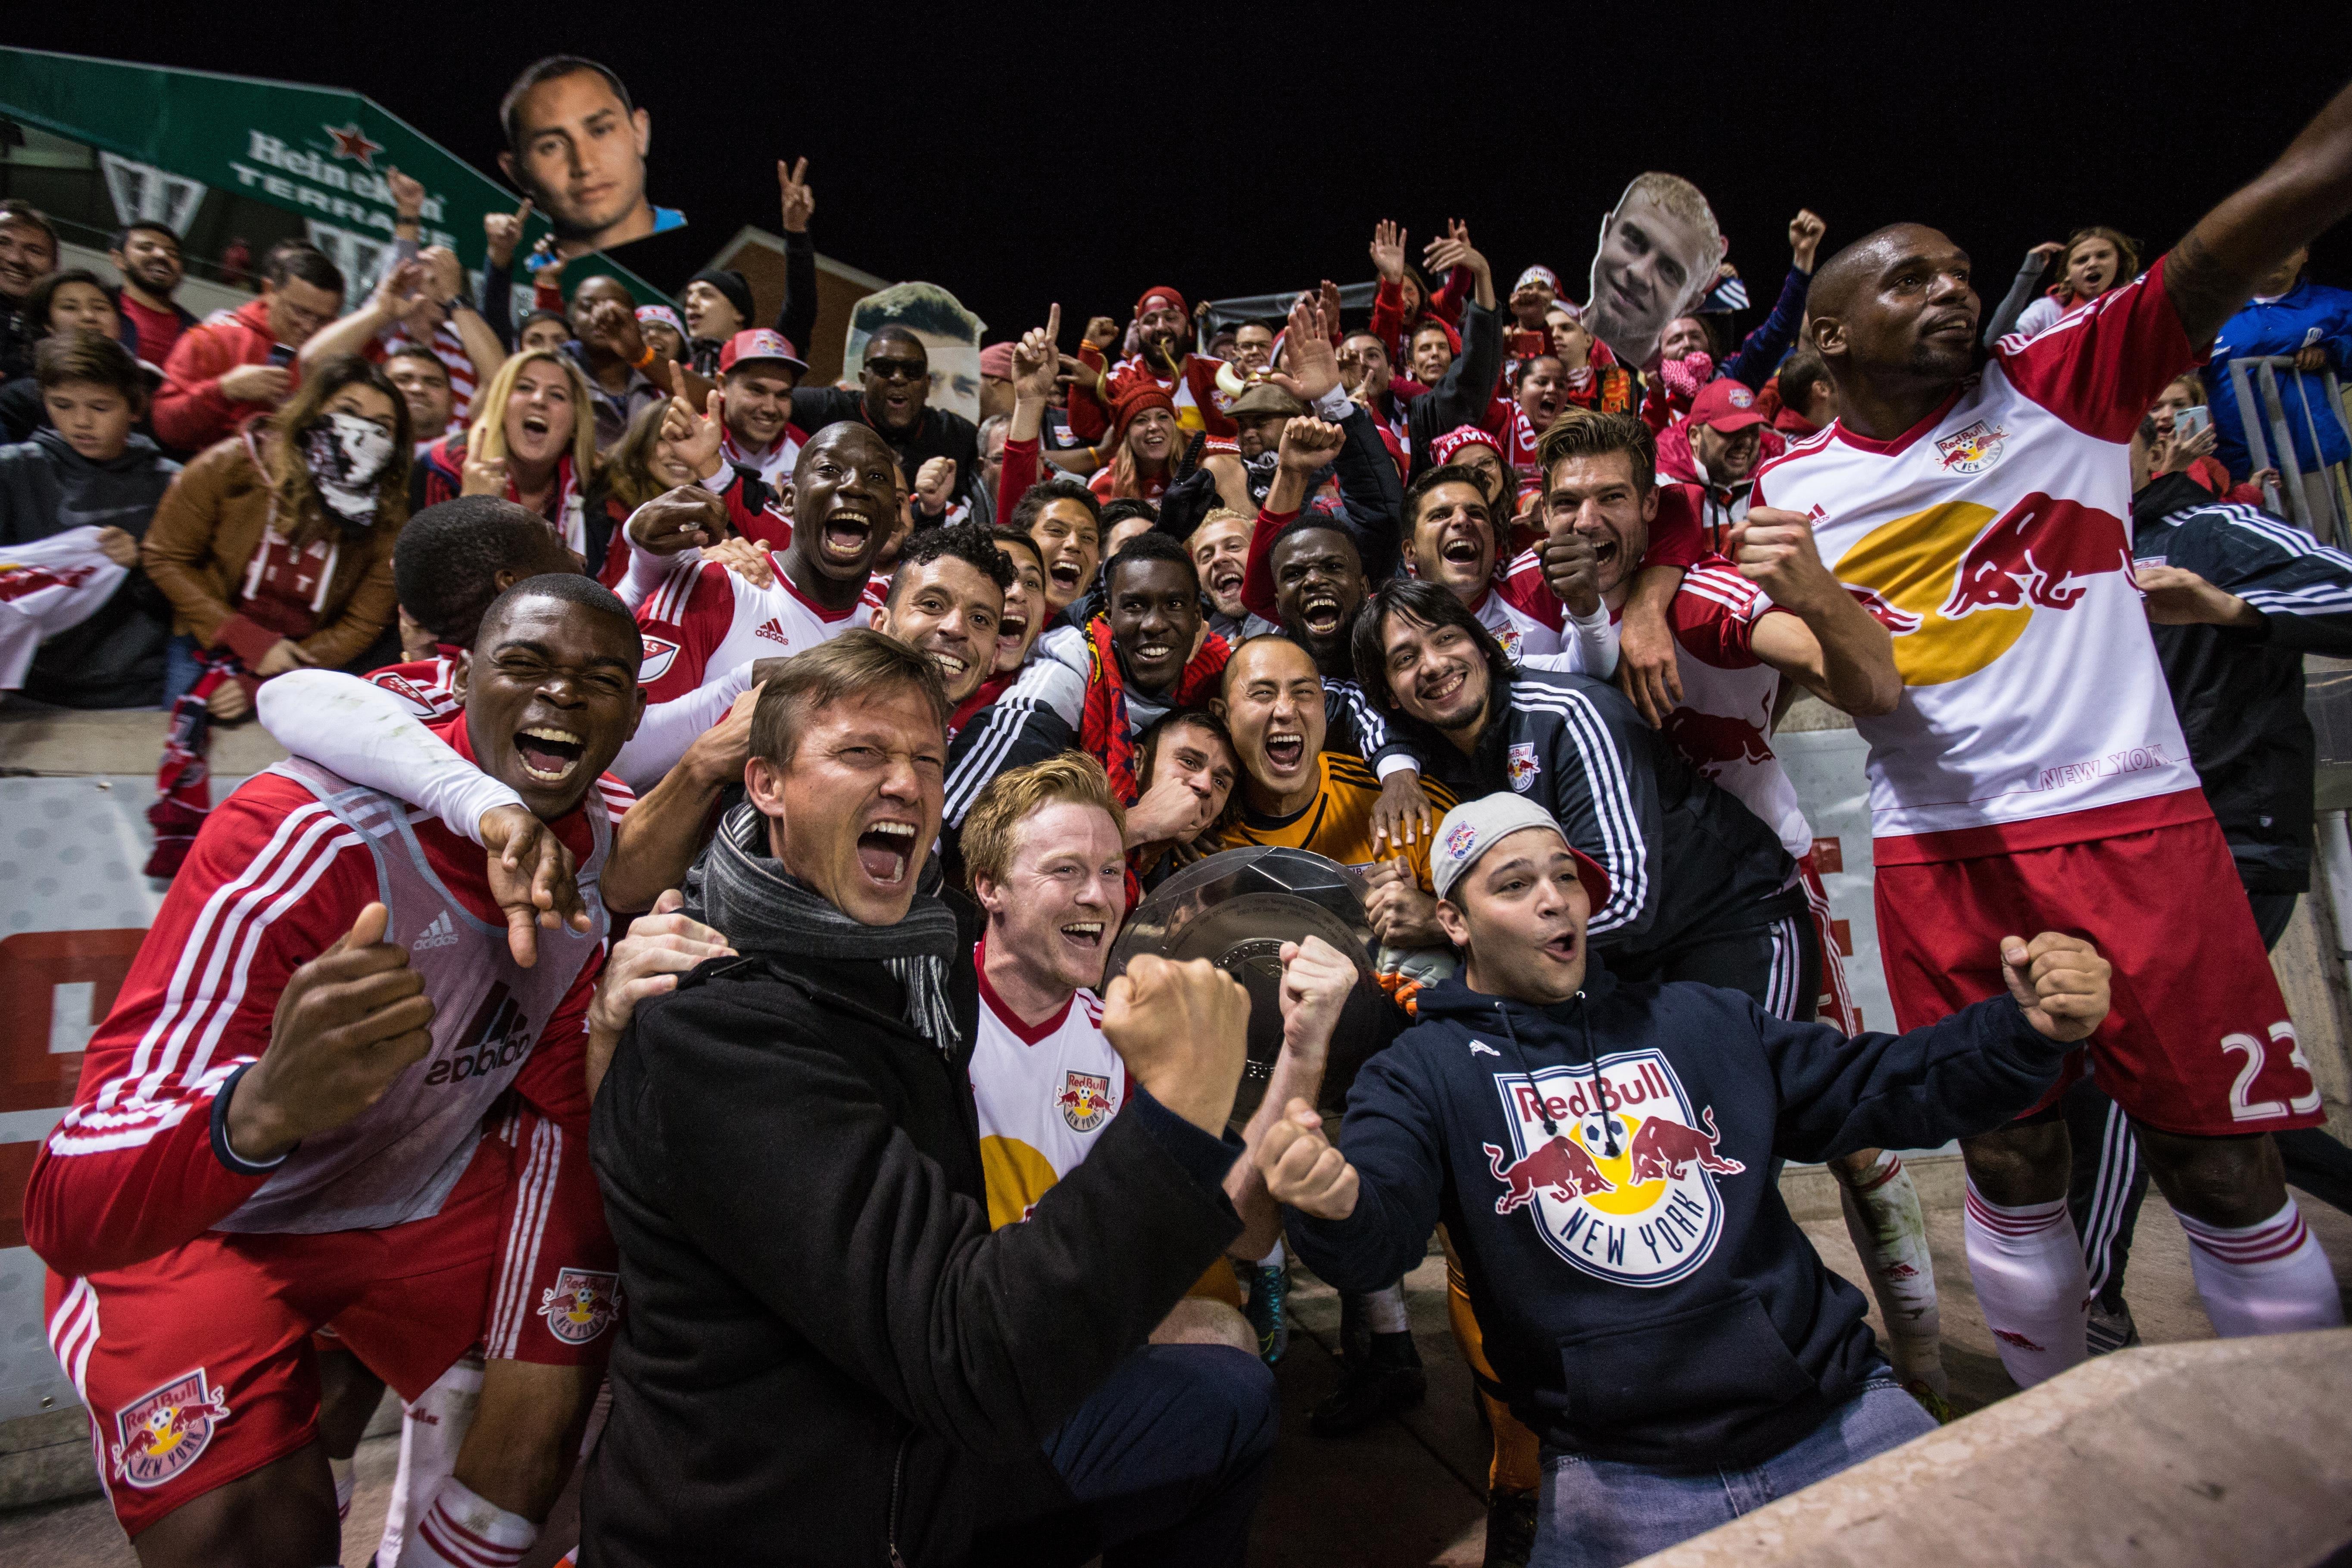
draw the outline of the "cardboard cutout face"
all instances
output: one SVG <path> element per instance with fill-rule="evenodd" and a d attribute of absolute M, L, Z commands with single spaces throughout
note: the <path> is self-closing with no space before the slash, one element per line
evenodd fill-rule
<path fill-rule="evenodd" d="M 953 412 L 977 422 L 980 409 L 980 342 L 987 325 L 941 287 L 927 282 L 907 282 L 860 299 L 853 307 L 842 361 L 852 377 L 864 363 L 866 342 L 883 326 L 896 323 L 913 331 L 925 346 L 931 383 L 927 405 Z"/>
<path fill-rule="evenodd" d="M 1647 369 L 1657 363 L 1661 336 L 1669 322 L 1696 304 L 1713 285 L 1727 247 L 1710 205 L 1694 184 L 1670 174 L 1646 173 L 1634 178 L 1604 220 L 1590 276 L 1583 323 L 1623 362 Z"/>
<path fill-rule="evenodd" d="M 559 257 L 566 260 L 684 226 L 683 214 L 652 205 L 646 195 L 646 162 L 651 141 L 651 118 L 602 70 L 583 62 L 521 88 L 513 97 L 506 126 L 510 149 L 499 154 L 501 170 L 551 223 Z M 536 64 L 522 74 L 527 79 L 539 73 Z"/>

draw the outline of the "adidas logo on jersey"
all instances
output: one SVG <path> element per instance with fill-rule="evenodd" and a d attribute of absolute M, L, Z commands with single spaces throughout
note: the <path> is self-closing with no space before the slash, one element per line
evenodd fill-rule
<path fill-rule="evenodd" d="M 790 637 L 777 618 L 772 617 L 754 630 L 754 637 L 769 638 L 788 647 L 792 644 Z"/>
<path fill-rule="evenodd" d="M 447 912 L 444 910 L 436 916 L 409 946 L 412 952 L 420 952 L 455 944 L 459 939 Z"/>

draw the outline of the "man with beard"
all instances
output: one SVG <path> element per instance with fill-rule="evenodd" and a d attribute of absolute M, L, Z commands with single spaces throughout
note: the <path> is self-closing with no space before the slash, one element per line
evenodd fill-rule
<path fill-rule="evenodd" d="M 499 114 L 507 145 L 497 160 L 507 178 L 530 196 L 554 226 L 558 257 L 565 260 L 684 226 L 682 214 L 651 205 L 645 191 L 645 157 L 650 142 L 650 115 L 634 104 L 617 75 L 593 61 L 572 56 L 553 56 L 536 61 L 519 76 L 499 104 Z"/>
<path fill-rule="evenodd" d="M 1654 171 L 1634 179 L 1604 221 L 1592 268 L 1585 320 L 1595 334 L 1627 365 L 1647 369 L 1657 362 L 1662 334 L 1670 321 L 1699 300 L 1713 284 L 1727 247 L 1703 194 L 1686 179 Z"/>
<path fill-rule="evenodd" d="M 638 601 L 637 621 L 645 635 L 645 685 L 656 707 L 691 695 L 709 677 L 759 658 L 791 654 L 839 636 L 857 626 L 860 606 L 873 607 L 868 593 L 873 564 L 887 538 L 898 500 L 891 450 L 875 432 L 859 423 L 825 426 L 803 447 L 793 476 L 793 526 L 787 548 L 769 553 L 772 580 L 759 584 L 691 546 L 666 557 L 657 552 L 665 542 L 636 541 L 622 596 Z M 715 520 L 722 502 L 709 495 L 705 509 Z"/>
<path fill-rule="evenodd" d="M 1110 427 L 1118 401 L 1138 387 L 1151 385 L 1168 396 L 1181 429 L 1231 439 L 1237 431 L 1227 411 L 1233 399 L 1216 384 L 1224 362 L 1189 351 L 1192 334 L 1188 308 L 1182 295 L 1171 288 L 1155 285 L 1139 297 L 1134 312 L 1136 354 L 1107 369 L 1094 323 L 1078 352 L 1079 371 L 1069 390 L 1068 411 L 1071 429 L 1082 441 L 1098 441 Z"/>
<path fill-rule="evenodd" d="M 582 1048 L 607 921 L 593 890 L 614 834 L 603 773 L 642 712 L 635 629 L 618 601 L 583 576 L 518 584 L 485 614 L 457 716 L 438 728 L 497 799 L 457 818 L 496 845 L 489 858 L 429 815 L 297 759 L 250 780 L 209 816 L 84 1063 L 79 1100 L 44 1145 L 27 1186 L 26 1237 L 52 1268 L 48 1316 L 58 1353 L 87 1389 L 109 1494 L 144 1563 L 315 1563 L 337 1557 L 336 1491 L 320 1444 L 311 1335 L 325 1328 L 414 1400 L 478 1340 L 491 1349 L 482 1414 L 417 1529 L 468 1563 L 518 1563 L 561 1489 L 595 1387 L 617 1300 L 601 1202 L 582 1152 L 588 1109 Z M 564 919 L 550 877 L 563 854 L 578 861 L 580 899 Z M 511 1086 L 524 1104 L 505 1124 L 487 1112 Z M 191 984 L 189 965 L 207 954 L 215 984 Z M 543 1316 L 510 1304 L 563 1301 Z"/>
<path fill-rule="evenodd" d="M 1236 426 L 1235 446 L 1244 463 L 1263 466 L 1278 449 L 1283 429 L 1290 419 L 1310 412 L 1306 402 L 1272 383 L 1262 382 L 1244 390 L 1231 405 L 1227 414 Z"/>
<path fill-rule="evenodd" d="M 121 313 L 129 331 L 125 335 L 137 356 L 161 370 L 182 331 L 196 324 L 197 318 L 173 299 L 184 276 L 179 236 L 163 224 L 141 221 L 126 225 L 113 237 L 107 256 L 121 279 Z"/>
<path fill-rule="evenodd" d="M 1900 1024 L 1922 1025 L 1987 995 L 1986 932 L 2021 909 L 2084 931 L 2116 963 L 2117 1010 L 2087 1048 L 2189 1238 L 2195 1279 L 2208 1315 L 2223 1336 L 2335 1326 L 2344 1316 L 2329 1264 L 2286 1193 L 2271 1132 L 2320 1124 L 2326 1115 L 2181 730 L 2131 574 L 2129 441 L 2159 393 L 2200 357 L 2268 272 L 2352 210 L 2352 88 L 2339 92 L 2267 172 L 2223 201 L 2147 272 L 2034 339 L 2001 338 L 1980 370 L 1974 360 L 1980 310 L 1966 256 L 1944 233 L 1911 223 L 1875 231 L 1830 259 L 1812 281 L 1809 333 L 1838 388 L 1839 423 L 1758 471 L 1755 502 L 1808 517 L 1831 573 L 1895 622 L 1904 700 L 1891 719 L 1857 721 L 1869 744 L 1879 938 Z M 2006 1368 L 2021 1385 L 2058 1374 L 2085 1355 L 2085 1262 L 2065 1205 L 2070 1164 L 2060 1087 L 2012 1124 L 1962 1141 L 1969 1178 L 1966 1241 L 1979 1295 Z"/>
<path fill-rule="evenodd" d="M 583 1492 L 583 1555 L 604 1563 L 706 1563 L 775 1552 L 781 1529 L 807 1561 L 1045 1561 L 1051 1547 L 1087 1554 L 1129 1541 L 1160 1561 L 1239 1562 L 1272 1434 L 1272 1379 L 1244 1353 L 1223 1345 L 1144 1345 L 1150 1331 L 1244 1228 L 1223 1189 L 1234 1152 L 1221 1141 L 1245 1054 L 1246 996 L 1212 966 L 1140 958 L 1104 993 L 1103 1027 L 1133 1089 L 1127 1105 L 1021 1224 L 993 1230 L 968 1068 L 980 1020 L 970 905 L 942 900 L 924 861 L 940 829 L 946 702 L 930 662 L 869 631 L 789 659 L 755 716 L 745 805 L 720 828 L 687 913 L 725 932 L 743 961 L 704 967 L 639 1008 L 598 1093 L 593 1150 L 622 1251 L 628 1310 L 614 1363 L 613 1414 Z"/>
<path fill-rule="evenodd" d="M 1749 481 L 1762 456 L 1764 416 L 1758 408 L 1756 396 L 1743 383 L 1727 376 L 1709 383 L 1694 397 L 1688 419 L 1667 427 L 1656 438 L 1657 478 L 1663 481 L 1696 487 L 1705 498 L 1704 528 L 1709 549 L 1725 550 L 1731 529 L 1748 516 L 1750 498 Z"/>
<path fill-rule="evenodd" d="M 950 705 L 951 719 L 976 692 L 993 669 L 1006 592 L 1014 580 L 1013 565 L 987 529 L 967 523 L 921 531 L 905 545 L 882 605 L 871 614 L 873 628 L 924 654 L 935 666 Z"/>
<path fill-rule="evenodd" d="M 864 346 L 860 391 L 852 392 L 832 387 L 796 387 L 792 394 L 792 421 L 804 430 L 849 420 L 865 424 L 887 441 L 909 477 L 919 475 L 929 460 L 944 458 L 954 464 L 954 500 L 944 520 L 959 522 L 985 503 L 979 484 L 980 466 L 976 426 L 958 413 L 929 407 L 930 376 L 927 348 L 912 329 L 893 322 L 876 331 Z"/>
<path fill-rule="evenodd" d="M 725 426 L 721 453 L 729 463 L 753 469 L 771 489 L 781 489 L 792 472 L 805 435 L 793 421 L 793 392 L 808 367 L 797 355 L 792 342 L 770 329 L 740 331 L 728 341 L 718 360 Z"/>

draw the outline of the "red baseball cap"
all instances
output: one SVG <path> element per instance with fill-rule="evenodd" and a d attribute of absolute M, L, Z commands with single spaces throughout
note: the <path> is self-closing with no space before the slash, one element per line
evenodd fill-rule
<path fill-rule="evenodd" d="M 745 362 L 777 361 L 791 365 L 797 374 L 805 374 L 809 366 L 797 355 L 792 342 L 772 329 L 747 329 L 734 334 L 721 351 L 717 367 L 723 375 Z"/>
<path fill-rule="evenodd" d="M 1727 376 L 1708 383 L 1694 398 L 1688 417 L 1690 424 L 1707 426 L 1725 434 L 1765 423 L 1765 416 L 1756 409 L 1756 395 L 1743 384 Z"/>

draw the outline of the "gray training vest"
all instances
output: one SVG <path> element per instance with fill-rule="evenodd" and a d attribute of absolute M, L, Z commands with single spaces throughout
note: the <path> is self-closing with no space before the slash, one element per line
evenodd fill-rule
<path fill-rule="evenodd" d="M 296 758 L 269 770 L 302 784 L 367 845 L 375 861 L 380 899 L 390 911 L 385 941 L 405 946 L 435 1006 L 430 1053 L 408 1068 L 374 1104 L 348 1123 L 305 1140 L 247 1200 L 215 1227 L 231 1233 L 313 1233 L 385 1227 L 436 1215 L 464 1171 L 481 1135 L 485 1113 L 518 1074 L 533 1044 L 606 934 L 609 923 L 595 886 L 610 846 L 611 826 L 593 782 L 585 800 L 594 848 L 577 871 L 578 888 L 593 921 L 588 932 L 539 931 L 537 964 L 528 970 L 516 965 L 509 952 L 506 926 L 477 919 L 432 870 L 408 821 L 410 807 L 394 797 L 353 784 L 315 763 Z"/>

